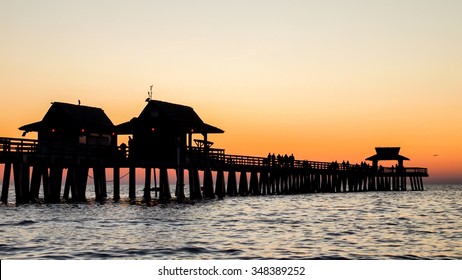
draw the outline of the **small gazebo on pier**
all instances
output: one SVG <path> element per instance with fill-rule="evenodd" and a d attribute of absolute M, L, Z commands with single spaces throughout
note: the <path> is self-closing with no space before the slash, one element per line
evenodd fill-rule
<path fill-rule="evenodd" d="M 423 184 L 422 177 L 427 177 L 428 175 L 427 170 L 423 168 L 404 168 L 404 161 L 411 159 L 399 154 L 400 150 L 400 147 L 375 147 L 376 154 L 365 159 L 373 162 L 372 172 L 374 172 L 377 179 L 377 188 L 380 190 L 388 189 L 399 190 L 405 190 L 406 186 L 407 178 L 409 178 L 412 190 L 423 190 Z M 387 167 L 379 166 L 379 161 L 397 161 L 396 166 Z"/>
<path fill-rule="evenodd" d="M 397 167 L 399 168 L 403 168 L 404 166 L 403 164 L 404 160 L 410 160 L 410 159 L 406 157 L 399 154 L 400 150 L 400 147 L 376 147 L 375 150 L 376 150 L 376 154 L 365 159 L 373 162 L 373 166 L 376 170 L 377 169 L 379 160 L 380 161 L 397 161 Z"/>

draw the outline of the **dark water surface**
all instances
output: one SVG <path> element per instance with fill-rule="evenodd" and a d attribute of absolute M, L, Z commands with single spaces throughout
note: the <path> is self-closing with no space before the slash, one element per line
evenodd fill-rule
<path fill-rule="evenodd" d="M 446 186 L 426 186 L 424 192 L 374 192 L 226 198 L 222 200 L 207 200 L 191 204 L 181 204 L 173 203 L 161 206 L 131 205 L 128 201 L 99 203 L 49 205 L 45 204 L 15 205 L 0 205 L 0 259 L 237 259 L 462 259 L 462 186 Z"/>

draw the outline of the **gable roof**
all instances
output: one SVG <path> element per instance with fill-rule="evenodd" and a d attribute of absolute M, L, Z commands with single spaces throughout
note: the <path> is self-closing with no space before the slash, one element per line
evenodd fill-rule
<path fill-rule="evenodd" d="M 134 130 L 146 127 L 169 124 L 184 132 L 188 132 L 192 130 L 195 133 L 223 133 L 224 131 L 214 126 L 204 123 L 202 120 L 192 108 L 187 106 L 155 100 L 150 100 L 138 117 L 117 126 L 117 131 L 122 134 L 131 134 Z"/>
<path fill-rule="evenodd" d="M 114 130 L 114 126 L 112 122 L 101 108 L 92 107 L 59 102 L 54 102 L 41 121 L 22 126 L 18 129 L 30 132 L 31 131 L 39 131 L 43 129 L 54 128 L 61 128 L 59 127 L 67 128 L 84 129 L 92 131 L 105 132 L 111 132 Z"/>
<path fill-rule="evenodd" d="M 400 147 L 376 147 L 375 149 L 377 154 L 367 158 L 365 159 L 371 161 L 378 160 L 376 161 L 383 160 L 411 160 L 405 156 L 399 155 Z"/>

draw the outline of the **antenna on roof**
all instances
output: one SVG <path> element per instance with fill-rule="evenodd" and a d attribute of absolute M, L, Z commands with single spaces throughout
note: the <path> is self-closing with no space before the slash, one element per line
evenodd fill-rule
<path fill-rule="evenodd" d="M 148 93 L 148 98 L 144 101 L 148 102 L 152 100 L 152 95 L 153 85 L 150 86 L 150 91 Z"/>

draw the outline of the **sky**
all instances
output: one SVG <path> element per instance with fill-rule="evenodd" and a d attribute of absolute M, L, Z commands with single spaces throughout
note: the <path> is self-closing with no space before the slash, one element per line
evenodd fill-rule
<path fill-rule="evenodd" d="M 359 162 L 374 154 L 377 146 L 401 146 L 401 154 L 412 159 L 405 165 L 429 168 L 430 177 L 426 181 L 432 183 L 462 183 L 462 16 L 462 1 L 442 0 L 372 0 L 312 1 L 308 0 L 160 1 L 151 0 L 109 1 L 44 1 L 0 0 L 0 92 L 2 108 L 0 112 L 0 137 L 22 137 L 18 127 L 41 119 L 54 100 L 103 108 L 115 125 L 139 115 L 144 105 L 150 85 L 154 85 L 153 99 L 192 106 L 205 122 L 222 128 L 226 133 L 209 137 L 216 148 L 224 148 L 228 154 L 265 156 L 269 153 L 294 154 L 295 158 L 319 161 L 342 161 Z M 26 137 L 37 137 L 32 133 Z"/>

